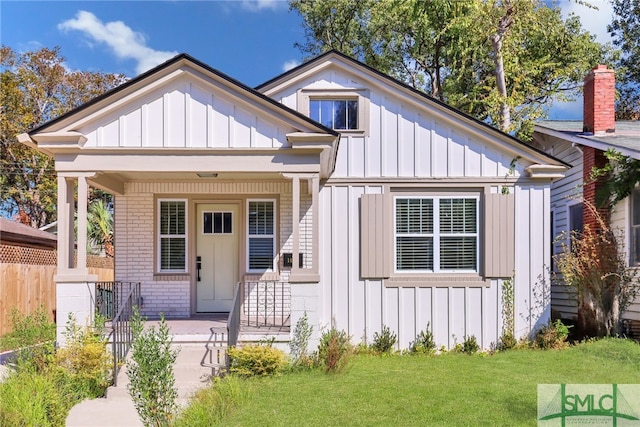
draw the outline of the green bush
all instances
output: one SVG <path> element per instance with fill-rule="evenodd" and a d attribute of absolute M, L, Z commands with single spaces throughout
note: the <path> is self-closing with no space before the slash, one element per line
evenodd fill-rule
<path fill-rule="evenodd" d="M 169 336 L 169 329 L 162 315 L 158 329 L 154 327 L 145 330 L 144 321 L 136 309 L 131 321 L 133 339 L 131 357 L 127 362 L 127 373 L 129 380 L 128 390 L 140 418 L 144 425 L 165 426 L 170 425 L 177 410 L 176 400 L 178 395 L 175 386 L 175 379 L 173 368 L 178 352 L 170 347 L 172 342 Z"/>
<path fill-rule="evenodd" d="M 427 323 L 427 328 L 419 333 L 416 337 L 414 341 L 410 343 L 409 351 L 412 353 L 425 354 L 434 354 L 436 350 L 436 346 L 433 334 L 430 328 L 430 323 Z"/>
<path fill-rule="evenodd" d="M 336 373 L 341 371 L 346 367 L 353 352 L 353 347 L 350 341 L 349 335 L 343 330 L 339 330 L 332 328 L 321 335 L 317 356 L 317 363 L 323 368 L 326 373 Z"/>
<path fill-rule="evenodd" d="M 475 336 L 471 335 L 472 336 L 465 336 L 465 338 L 462 344 L 462 352 L 469 354 L 473 354 L 477 353 L 480 349 L 479 345 Z"/>
<path fill-rule="evenodd" d="M 568 347 L 567 339 L 569 335 L 569 327 L 563 324 L 561 320 L 558 319 L 554 322 L 549 322 L 549 324 L 542 327 L 537 333 L 534 342 L 535 347 L 543 349 L 558 349 Z"/>
<path fill-rule="evenodd" d="M 512 333 L 508 332 L 503 332 L 502 336 L 501 336 L 498 344 L 497 349 L 502 351 L 512 349 L 518 346 L 518 341 Z"/>
<path fill-rule="evenodd" d="M 282 371 L 286 365 L 286 356 L 281 350 L 268 346 L 251 344 L 240 348 L 234 347 L 228 349 L 228 353 L 230 360 L 230 372 L 243 377 L 275 375 Z"/>
<path fill-rule="evenodd" d="M 111 359 L 106 347 L 107 343 L 101 332 L 101 325 L 95 328 L 91 327 L 79 327 L 72 316 L 70 315 L 65 333 L 66 341 L 66 346 L 59 349 L 56 354 L 56 371 L 60 381 L 68 385 L 79 398 L 94 398 L 103 396 L 106 389 L 111 383 L 112 376 L 111 371 Z"/>
<path fill-rule="evenodd" d="M 382 329 L 380 334 L 374 332 L 374 337 L 372 345 L 371 345 L 374 350 L 379 353 L 390 353 L 393 349 L 397 341 L 397 335 L 390 330 L 387 326 L 383 325 Z"/>

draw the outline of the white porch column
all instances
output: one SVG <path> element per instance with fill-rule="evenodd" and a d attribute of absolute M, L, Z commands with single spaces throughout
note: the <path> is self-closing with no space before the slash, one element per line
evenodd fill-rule
<path fill-rule="evenodd" d="M 71 313 L 77 325 L 84 326 L 93 323 L 95 307 L 95 287 L 96 275 L 89 275 L 86 264 L 87 256 L 87 220 L 88 186 L 87 179 L 95 173 L 58 173 L 58 268 L 54 279 L 56 283 L 56 308 L 57 342 L 58 346 L 63 346 L 67 343 L 64 333 Z M 78 186 L 77 235 L 74 229 L 74 219 L 76 212 L 74 202 L 76 181 Z M 77 247 L 77 262 L 74 264 L 75 247 Z"/>

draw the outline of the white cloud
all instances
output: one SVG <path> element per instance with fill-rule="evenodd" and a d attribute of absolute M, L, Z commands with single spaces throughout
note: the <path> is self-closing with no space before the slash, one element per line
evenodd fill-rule
<path fill-rule="evenodd" d="M 607 25 L 611 23 L 613 15 L 613 11 L 612 6 L 608 0 L 589 0 L 588 3 L 596 7 L 597 9 L 586 6 L 575 0 L 561 0 L 559 3 L 564 18 L 568 17 L 569 13 L 573 13 L 579 17 L 583 28 L 595 35 L 597 41 L 604 44 L 612 41 L 611 37 L 606 29 Z"/>
<path fill-rule="evenodd" d="M 146 40 L 142 34 L 134 31 L 123 22 L 118 21 L 103 23 L 92 13 L 85 11 L 79 11 L 74 19 L 67 20 L 58 25 L 58 29 L 64 31 L 74 30 L 79 31 L 89 38 L 89 43 L 92 41 L 105 44 L 112 50 L 116 57 L 123 59 L 132 59 L 137 61 L 136 70 L 138 74 L 148 70 L 178 54 L 178 52 L 170 51 L 158 51 L 146 46 Z"/>
<path fill-rule="evenodd" d="M 242 0 L 241 4 L 244 9 L 250 11 L 254 12 L 258 12 L 264 10 L 275 10 L 288 7 L 288 3 L 284 0 Z"/>
<path fill-rule="evenodd" d="M 283 71 L 288 71 L 300 65 L 300 62 L 297 60 L 293 59 L 285 62 L 282 67 Z"/>

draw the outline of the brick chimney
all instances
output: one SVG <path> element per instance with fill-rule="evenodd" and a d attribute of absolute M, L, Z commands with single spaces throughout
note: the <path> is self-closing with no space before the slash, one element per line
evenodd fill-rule
<path fill-rule="evenodd" d="M 584 99 L 583 122 L 583 132 L 599 135 L 615 132 L 615 77 L 614 70 L 608 69 L 606 65 L 598 65 L 591 70 L 586 76 L 584 80 Z"/>

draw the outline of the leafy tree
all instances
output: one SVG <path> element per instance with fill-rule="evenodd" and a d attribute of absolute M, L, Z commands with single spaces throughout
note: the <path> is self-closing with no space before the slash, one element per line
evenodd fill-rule
<path fill-rule="evenodd" d="M 640 120 L 640 0 L 611 0 L 614 16 L 612 22 L 607 29 L 614 39 L 614 44 L 622 50 L 622 56 L 617 66 L 617 74 L 619 98 L 616 107 L 616 115 L 618 120 Z"/>
<path fill-rule="evenodd" d="M 0 128 L 0 208 L 10 215 L 17 215 L 20 221 L 34 227 L 40 227 L 56 219 L 57 183 L 53 159 L 31 148 L 17 142 L 16 136 L 48 121 L 86 102 L 125 81 L 125 76 L 95 72 L 71 71 L 66 67 L 59 48 L 42 48 L 36 51 L 20 53 L 2 44 L 0 48 L 0 94 L 2 98 Z"/>
<path fill-rule="evenodd" d="M 575 15 L 563 20 L 559 8 L 549 6 L 542 0 L 473 0 L 465 1 L 443 0 L 379 0 L 289 0 L 290 8 L 301 14 L 305 25 L 306 43 L 296 45 L 305 53 L 313 55 L 332 49 L 339 50 L 403 81 L 481 120 L 490 122 L 501 129 L 526 138 L 531 134 L 533 121 L 544 115 L 544 108 L 555 99 L 568 100 L 578 93 L 584 74 L 603 58 L 606 52 L 582 26 Z"/>

